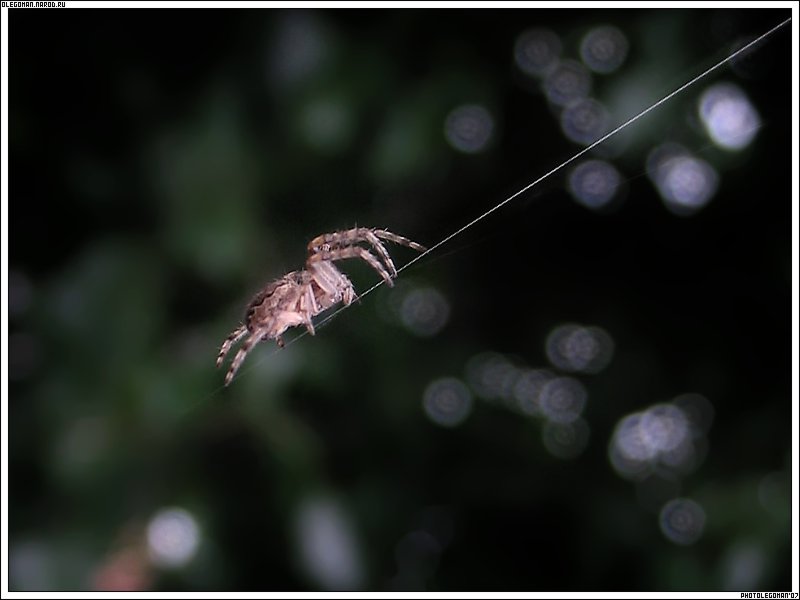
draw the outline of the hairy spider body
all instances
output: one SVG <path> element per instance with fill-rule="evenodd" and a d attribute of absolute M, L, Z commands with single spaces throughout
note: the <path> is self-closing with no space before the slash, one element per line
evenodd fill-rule
<path fill-rule="evenodd" d="M 219 368 L 231 348 L 243 338 L 248 337 L 234 357 L 225 378 L 225 386 L 230 383 L 249 352 L 258 342 L 274 339 L 279 347 L 284 347 L 283 334 L 290 327 L 305 326 L 310 335 L 315 333 L 312 318 L 340 302 L 347 306 L 357 297 L 353 284 L 333 262 L 351 258 L 361 259 L 371 266 L 389 286 L 393 286 L 393 278 L 397 276 L 397 270 L 382 240 L 406 246 L 421 252 L 426 251 L 422 245 L 386 230 L 366 228 L 354 228 L 349 230 L 322 234 L 309 242 L 306 269 L 291 272 L 270 283 L 257 293 L 248 306 L 243 325 L 234 330 L 222 344 L 216 363 Z"/>

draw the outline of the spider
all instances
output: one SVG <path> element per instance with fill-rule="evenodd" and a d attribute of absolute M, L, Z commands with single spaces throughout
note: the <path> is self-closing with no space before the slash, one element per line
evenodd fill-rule
<path fill-rule="evenodd" d="M 247 355 L 258 342 L 274 338 L 279 348 L 284 346 L 282 334 L 291 327 L 304 326 L 311 335 L 315 333 L 312 318 L 340 302 L 349 305 L 357 296 L 350 279 L 335 266 L 334 262 L 351 258 L 359 258 L 371 266 L 389 286 L 393 286 L 393 278 L 397 276 L 396 268 L 382 240 L 386 240 L 422 252 L 426 250 L 422 245 L 386 230 L 360 227 L 347 230 L 323 234 L 308 242 L 308 256 L 304 270 L 293 271 L 270 283 L 257 293 L 248 306 L 243 324 L 232 332 L 222 345 L 215 364 L 219 368 L 234 344 L 249 335 L 233 359 L 225 378 L 225 386 L 229 385 Z M 360 243 L 368 244 L 371 248 L 363 247 Z"/>

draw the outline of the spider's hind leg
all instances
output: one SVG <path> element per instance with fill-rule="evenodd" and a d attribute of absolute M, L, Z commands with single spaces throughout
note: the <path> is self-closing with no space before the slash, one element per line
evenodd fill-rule
<path fill-rule="evenodd" d="M 258 329 L 250 335 L 236 354 L 232 362 L 226 375 L 224 385 L 228 386 L 239 369 L 242 363 L 251 349 L 260 341 L 265 332 L 263 329 Z M 245 330 L 240 337 L 244 336 L 247 331 L 246 327 Z"/>
<path fill-rule="evenodd" d="M 248 330 L 246 326 L 242 325 L 231 333 L 222 344 L 216 362 L 216 368 L 220 367 L 225 357 L 233 345 L 237 343 L 241 338 L 245 336 Z"/>

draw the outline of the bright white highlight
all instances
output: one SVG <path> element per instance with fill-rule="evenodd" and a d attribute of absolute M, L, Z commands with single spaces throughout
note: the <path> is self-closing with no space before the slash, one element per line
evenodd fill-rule
<path fill-rule="evenodd" d="M 616 427 L 609 446 L 609 459 L 619 475 L 627 479 L 643 481 L 653 474 L 668 475 L 683 475 L 695 468 L 701 459 L 705 448 L 705 434 L 710 423 L 711 404 L 699 394 L 683 394 L 670 403 L 656 404 L 641 412 L 631 414 L 623 418 Z"/>
<path fill-rule="evenodd" d="M 725 150 L 741 150 L 750 144 L 754 138 L 760 126 L 760 118 L 754 107 L 745 94 L 739 87 L 728 83 L 721 83 L 713 86 L 704 92 L 699 102 L 698 111 L 707 133 L 714 143 Z"/>
<path fill-rule="evenodd" d="M 192 514 L 182 508 L 168 508 L 160 511 L 151 519 L 147 526 L 147 538 L 148 552 L 151 562 L 158 567 L 170 569 L 180 568 L 189 563 L 196 554 L 200 543 L 201 535 L 199 526 Z"/>

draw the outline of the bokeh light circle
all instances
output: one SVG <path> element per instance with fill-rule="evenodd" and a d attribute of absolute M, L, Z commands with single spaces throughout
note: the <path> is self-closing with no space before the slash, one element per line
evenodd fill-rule
<path fill-rule="evenodd" d="M 706 449 L 705 432 L 702 425 L 695 424 L 693 415 L 682 408 L 686 404 L 683 399 L 700 395 L 687 394 L 676 398 L 676 402 L 656 404 L 642 411 L 628 415 L 619 421 L 613 434 L 609 447 L 609 460 L 619 475 L 625 478 L 640 481 L 654 473 L 658 473 L 665 476 L 680 476 L 689 472 L 698 465 Z M 706 404 L 701 404 L 702 408 L 707 409 Z"/>
<path fill-rule="evenodd" d="M 461 152 L 469 154 L 479 153 L 485 149 L 491 138 L 494 127 L 494 121 L 491 114 L 485 107 L 478 105 L 465 105 L 454 108 L 448 115 L 445 120 L 444 130 L 447 141 L 453 148 Z"/>
<path fill-rule="evenodd" d="M 607 161 L 599 160 L 586 160 L 573 169 L 569 177 L 568 186 L 570 192 L 577 202 L 590 209 L 599 209 L 609 204 L 617 193 L 621 182 L 621 176 L 615 167 Z"/>
<path fill-rule="evenodd" d="M 614 344 L 610 335 L 604 330 L 598 327 L 585 327 L 573 324 L 565 324 L 554 328 L 547 337 L 546 344 L 546 353 L 551 363 L 556 367 L 565 371 L 592 373 L 597 373 L 607 367 L 613 355 Z"/>
<path fill-rule="evenodd" d="M 401 321 L 406 328 L 415 335 L 422 337 L 431 337 L 440 332 L 449 319 L 450 309 L 449 303 L 439 291 L 433 288 L 417 288 L 407 293 L 403 298 L 399 308 Z"/>
<path fill-rule="evenodd" d="M 355 590 L 361 586 L 364 575 L 356 532 L 344 506 L 332 497 L 322 496 L 310 496 L 302 501 L 298 508 L 295 518 L 294 529 L 298 562 L 316 584 L 326 590 Z"/>
<path fill-rule="evenodd" d="M 760 118 L 755 108 L 746 95 L 738 86 L 728 83 L 721 83 L 714 85 L 705 91 L 699 100 L 698 109 L 699 115 L 708 135 L 718 147 L 728 150 L 739 150 L 744 148 L 752 142 L 760 126 Z"/>
<path fill-rule="evenodd" d="M 539 406 L 543 415 L 549 420 L 559 423 L 571 423 L 578 419 L 584 410 L 587 398 L 587 392 L 583 385 L 576 379 L 569 377 L 557 377 L 547 382 L 543 387 L 540 395 Z"/>
<path fill-rule="evenodd" d="M 427 387 L 423 395 L 423 407 L 426 414 L 434 423 L 446 427 L 455 427 L 461 424 L 469 415 L 472 409 L 473 403 L 472 395 L 468 387 L 458 378 L 446 377 L 431 382 Z"/>
<path fill-rule="evenodd" d="M 564 109 L 561 115 L 561 127 L 564 134 L 569 140 L 582 145 L 588 145 L 596 141 L 608 132 L 610 117 L 605 107 L 599 101 L 589 98 L 585 98 L 572 103 Z"/>
<path fill-rule="evenodd" d="M 586 97 L 591 89 L 591 76 L 589 72 L 581 63 L 570 60 L 563 60 L 554 67 L 547 76 L 543 84 L 546 96 L 555 106 L 566 106 Z"/>
<path fill-rule="evenodd" d="M 617 70 L 626 59 L 629 45 L 626 37 L 618 28 L 611 26 L 602 26 L 593 29 L 586 34 L 581 42 L 580 51 L 582 60 L 592 71 L 603 74 L 611 73 Z"/>
<path fill-rule="evenodd" d="M 153 564 L 161 568 L 176 569 L 184 566 L 190 562 L 197 552 L 200 542 L 200 527 L 192 514 L 181 508 L 167 508 L 158 512 L 148 523 L 146 535 L 149 558 Z"/>
<path fill-rule="evenodd" d="M 469 360 L 465 370 L 468 383 L 477 396 L 485 400 L 497 400 L 502 399 L 506 400 L 513 397 L 514 390 L 519 374 L 519 369 L 512 364 L 506 357 L 498 353 L 489 352 L 476 355 Z"/>
<path fill-rule="evenodd" d="M 667 453 L 675 450 L 688 441 L 690 433 L 688 420 L 682 410 L 674 405 L 666 404 L 660 404 L 652 407 L 643 413 L 639 422 L 640 434 L 645 445 L 650 448 L 652 453 Z"/>
<path fill-rule="evenodd" d="M 541 77 L 547 74 L 557 63 L 562 50 L 562 45 L 560 39 L 554 32 L 544 29 L 528 29 L 517 37 L 514 48 L 514 59 L 519 69 L 528 75 L 535 77 Z"/>
<path fill-rule="evenodd" d="M 543 369 L 526 369 L 520 373 L 515 382 L 513 389 L 513 396 L 516 401 L 517 407 L 522 413 L 535 417 L 542 416 L 540 405 L 540 399 L 542 390 L 547 383 L 554 378 L 554 375 L 548 371 Z"/>
<path fill-rule="evenodd" d="M 719 177 L 714 169 L 706 162 L 691 155 L 679 145 L 666 143 L 653 149 L 648 155 L 647 164 L 648 175 L 655 185 L 666 207 L 675 214 L 681 216 L 690 216 L 706 206 L 718 189 Z"/>
<path fill-rule="evenodd" d="M 684 498 L 678 498 L 667 502 L 662 509 L 660 515 L 660 529 L 667 539 L 678 545 L 692 545 L 702 536 L 705 526 L 706 518 L 705 511 L 697 502 Z"/>

